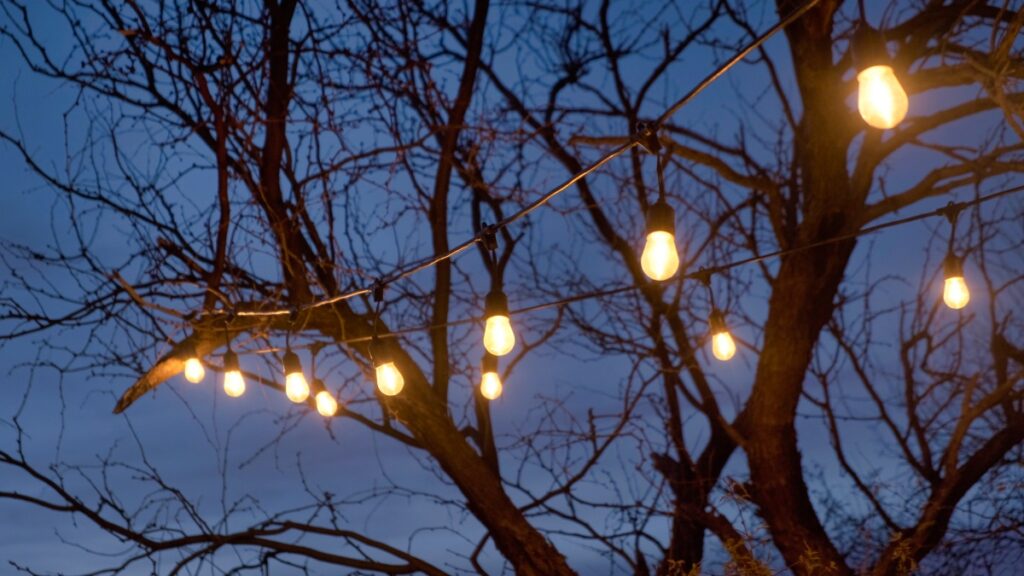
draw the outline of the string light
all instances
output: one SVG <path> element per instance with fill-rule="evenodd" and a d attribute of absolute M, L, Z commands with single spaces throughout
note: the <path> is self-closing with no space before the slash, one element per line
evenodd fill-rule
<path fill-rule="evenodd" d="M 287 348 L 284 358 L 285 384 L 285 389 L 288 399 L 294 403 L 301 403 L 306 401 L 310 394 L 310 387 L 303 373 L 299 357 L 291 350 Z"/>
<path fill-rule="evenodd" d="M 306 310 L 329 305 L 373 292 L 379 318 L 382 287 L 456 256 L 478 243 L 485 242 L 486 236 L 529 214 L 610 161 L 640 144 L 655 153 L 661 148 L 653 134 L 668 118 L 730 68 L 780 30 L 794 21 L 816 4 L 818 0 L 809 0 L 722 65 L 663 113 L 651 126 L 535 201 L 446 253 L 433 256 L 382 278 L 371 288 L 362 288 L 315 302 L 302 308 Z M 888 56 L 880 34 L 863 24 L 854 38 L 854 58 L 859 74 L 877 66 L 885 67 L 881 74 L 867 74 L 862 81 L 858 107 L 866 122 L 878 128 L 895 126 L 906 114 L 906 95 L 888 64 Z M 641 268 L 653 280 L 669 279 L 679 271 L 679 257 L 675 242 L 675 213 L 665 200 L 664 165 L 668 155 L 658 155 L 659 197 L 647 213 L 647 240 L 641 259 Z M 485 304 L 485 349 L 509 352 L 515 345 L 515 336 L 511 328 L 507 296 L 499 289 L 488 294 Z M 719 271 L 865 235 L 879 230 L 942 213 L 935 211 L 867 227 L 855 232 L 804 245 L 755 256 L 714 267 Z M 384 395 L 397 395 L 405 385 L 403 376 L 378 340 L 375 321 L 371 357 L 375 366 L 378 387 Z M 963 279 L 962 261 L 950 251 L 945 261 L 947 302 L 951 307 L 963 307 L 969 300 L 969 292 Z M 712 307 L 710 323 L 713 353 L 717 359 L 729 359 L 735 354 L 736 346 L 725 325 L 724 314 Z M 233 396 L 244 394 L 245 386 L 236 356 L 229 348 L 224 357 L 226 391 Z M 624 286 L 533 306 L 515 311 L 520 313 L 633 290 L 638 286 Z M 496 370 L 482 372 L 481 393 L 498 397 L 501 392 L 501 382 Z M 1024 189 L 1023 185 L 976 199 L 958 206 L 976 205 Z M 297 312 L 286 310 L 237 311 L 238 316 L 278 316 Z M 430 329 L 471 321 L 467 320 L 397 331 L 387 335 Z M 318 412 L 322 390 L 317 391 Z M 698 278 L 697 273 L 683 277 Z M 309 396 L 308 382 L 304 399 Z M 230 320 L 237 313 L 227 313 Z"/>
<path fill-rule="evenodd" d="M 338 408 L 338 403 L 333 394 L 327 389 L 322 380 L 314 378 L 313 385 L 317 392 L 314 397 L 317 411 L 322 416 L 328 418 L 336 415 Z"/>
<path fill-rule="evenodd" d="M 487 294 L 485 302 L 485 327 L 483 342 L 485 349 L 490 353 L 496 356 L 504 356 L 511 352 L 515 345 L 515 337 L 511 324 L 509 313 L 508 299 L 504 292 L 498 289 Z"/>
<path fill-rule="evenodd" d="M 229 348 L 225 353 L 223 357 L 224 375 L 223 387 L 226 394 L 231 397 L 240 397 L 246 392 L 246 384 L 241 372 L 239 360 L 237 354 Z"/>
<path fill-rule="evenodd" d="M 948 241 L 947 253 L 943 263 L 944 280 L 943 301 L 950 308 L 956 310 L 964 308 L 970 302 L 970 293 L 963 272 L 963 260 L 955 254 L 954 248 L 957 220 L 960 212 L 963 208 L 963 204 L 950 202 L 941 212 L 945 215 L 950 224 L 951 229 Z"/>
<path fill-rule="evenodd" d="M 677 273 L 680 263 L 675 241 L 675 211 L 667 204 L 664 177 L 664 164 L 667 160 L 667 153 L 659 154 L 661 145 L 651 127 L 642 126 L 640 130 L 642 142 L 649 152 L 658 154 L 657 167 L 658 191 L 658 200 L 649 208 L 646 219 L 646 241 L 641 257 L 641 268 L 648 277 L 656 281 L 665 281 Z"/>
<path fill-rule="evenodd" d="M 714 271 L 702 268 L 693 276 L 704 285 L 707 290 L 711 310 L 708 321 L 711 338 L 712 350 L 714 357 L 721 361 L 728 361 L 735 355 L 737 347 L 727 327 L 724 314 L 715 304 L 714 293 L 711 280 Z"/>
<path fill-rule="evenodd" d="M 379 391 L 386 396 L 394 396 L 400 393 L 404 387 L 404 378 L 400 371 L 394 362 L 385 346 L 381 343 L 379 339 L 375 336 L 371 344 L 371 354 L 374 363 L 376 376 L 376 383 Z"/>
<path fill-rule="evenodd" d="M 665 202 L 660 200 L 649 208 L 647 216 L 647 229 L 646 242 L 641 258 L 641 267 L 645 274 L 653 280 L 660 281 L 666 280 L 675 275 L 678 270 L 680 262 L 675 244 L 674 227 L 674 210 Z"/>
<path fill-rule="evenodd" d="M 736 345 L 726 325 L 724 315 L 720 310 L 713 308 L 709 318 L 709 324 L 712 341 L 712 352 L 715 358 L 721 361 L 727 361 L 733 358 L 736 352 Z"/>
<path fill-rule="evenodd" d="M 381 343 L 377 333 L 378 325 L 382 309 L 384 290 L 384 284 L 378 280 L 372 291 L 375 308 L 373 327 L 373 334 L 369 351 L 375 367 L 376 383 L 379 391 L 386 396 L 394 396 L 400 393 L 404 387 L 404 378 L 392 359 L 389 350 Z"/>
<path fill-rule="evenodd" d="M 946 256 L 944 263 L 944 282 L 943 299 L 945 304 L 950 308 L 956 310 L 964 308 L 970 302 L 970 293 L 963 274 L 963 270 L 962 259 L 951 253 Z"/>
<path fill-rule="evenodd" d="M 872 28 L 862 21 L 855 32 L 852 43 L 853 56 L 856 68 L 859 87 L 858 92 L 858 110 L 861 116 L 868 125 L 880 129 L 892 129 L 906 117 L 909 106 L 908 96 L 893 71 L 883 36 L 880 32 Z"/>
<path fill-rule="evenodd" d="M 498 357 L 492 354 L 485 353 L 482 363 L 482 373 L 480 387 L 481 396 L 489 400 L 494 400 L 501 396 L 503 389 L 503 384 L 498 369 Z"/>
<path fill-rule="evenodd" d="M 200 383 L 205 377 L 205 369 L 197 354 L 194 346 L 190 346 L 186 360 L 185 360 L 183 373 L 187 381 L 194 384 Z"/>

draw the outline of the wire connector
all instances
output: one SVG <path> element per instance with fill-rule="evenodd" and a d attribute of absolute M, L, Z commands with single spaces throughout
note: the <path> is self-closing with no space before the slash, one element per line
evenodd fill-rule
<path fill-rule="evenodd" d="M 657 125 L 646 122 L 637 122 L 636 129 L 633 139 L 649 153 L 653 154 L 657 154 L 663 149 L 657 133 Z"/>
<path fill-rule="evenodd" d="M 944 216 L 951 224 L 955 224 L 960 213 L 966 208 L 967 204 L 962 202 L 956 202 L 950 201 L 947 205 L 936 210 L 936 214 Z"/>
<path fill-rule="evenodd" d="M 383 302 L 385 285 L 382 280 L 378 279 L 373 286 L 372 291 L 372 298 L 375 303 L 379 304 Z"/>
<path fill-rule="evenodd" d="M 497 226 L 490 224 L 482 223 L 480 240 L 484 248 L 489 251 L 492 252 L 496 251 L 498 246 L 497 239 Z"/>

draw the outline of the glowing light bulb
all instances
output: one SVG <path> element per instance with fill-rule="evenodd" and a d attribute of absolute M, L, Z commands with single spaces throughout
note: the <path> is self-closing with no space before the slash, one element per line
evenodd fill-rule
<path fill-rule="evenodd" d="M 511 325 L 509 317 L 502 315 L 487 317 L 484 336 L 484 345 L 487 350 L 497 356 L 502 356 L 508 354 L 514 348 L 515 342 L 515 337 Z"/>
<path fill-rule="evenodd" d="M 301 365 L 298 356 L 290 350 L 287 350 L 284 357 L 284 364 L 286 380 L 286 395 L 291 402 L 296 403 L 301 403 L 307 400 L 310 394 L 310 387 L 302 371 Z"/>
<path fill-rule="evenodd" d="M 308 383 L 304 375 L 301 372 L 286 375 L 286 395 L 291 402 L 296 403 L 301 403 L 308 399 L 310 392 Z"/>
<path fill-rule="evenodd" d="M 962 260 L 951 253 L 947 255 L 944 264 L 944 274 L 945 278 L 944 283 L 943 298 L 944 302 L 949 308 L 957 310 L 964 308 L 970 302 L 970 293 L 968 287 L 964 278 Z"/>
<path fill-rule="evenodd" d="M 226 372 L 224 376 L 224 389 L 226 394 L 231 397 L 239 397 L 243 395 L 246 389 L 246 383 L 240 371 L 235 370 Z"/>
<path fill-rule="evenodd" d="M 943 297 L 945 304 L 952 309 L 960 309 L 966 306 L 970 300 L 970 294 L 966 283 L 963 277 L 945 278 Z"/>
<path fill-rule="evenodd" d="M 498 363 L 497 356 L 491 353 L 486 353 L 483 359 L 482 366 L 482 374 L 480 386 L 481 395 L 488 400 L 495 400 L 502 394 L 503 386 L 498 370 Z"/>
<path fill-rule="evenodd" d="M 194 384 L 199 383 L 205 378 L 205 370 L 199 358 L 195 357 L 190 357 L 185 361 L 184 370 L 184 375 L 187 381 Z"/>
<path fill-rule="evenodd" d="M 712 335 L 712 353 L 719 361 L 728 361 L 736 354 L 736 344 L 729 331 L 725 322 L 724 314 L 719 309 L 713 309 L 709 319 L 710 331 Z"/>
<path fill-rule="evenodd" d="M 503 389 L 503 385 L 500 376 L 495 372 L 485 372 L 482 377 L 480 387 L 481 393 L 483 397 L 489 400 L 494 400 L 501 396 Z"/>
<path fill-rule="evenodd" d="M 880 129 L 890 129 L 899 124 L 906 116 L 909 107 L 909 103 L 907 95 L 897 78 L 891 66 L 881 64 L 868 67 L 858 73 L 857 78 L 859 83 L 858 102 L 858 109 L 861 116 L 868 125 Z"/>
<path fill-rule="evenodd" d="M 647 276 L 654 280 L 660 281 L 669 279 L 678 271 L 679 259 L 675 244 L 675 239 L 673 234 L 663 231 L 654 231 L 649 234 L 641 258 L 641 268 Z"/>
<path fill-rule="evenodd" d="M 641 268 L 646 275 L 653 280 L 662 281 L 671 278 L 678 270 L 680 261 L 675 243 L 675 223 L 674 210 L 663 200 L 659 200 L 650 207 L 647 216 L 647 237 L 644 249 L 641 256 Z"/>
<path fill-rule="evenodd" d="M 380 363 L 376 367 L 376 378 L 379 391 L 386 396 L 394 396 L 400 393 L 404 386 L 404 379 L 394 362 L 390 361 Z"/>
<path fill-rule="evenodd" d="M 719 360 L 724 361 L 728 361 L 735 355 L 736 349 L 735 342 L 728 331 L 714 334 L 712 338 L 712 351 L 714 356 Z"/>
<path fill-rule="evenodd" d="M 236 354 L 229 349 L 225 354 L 223 360 L 225 372 L 223 385 L 226 394 L 231 397 L 238 397 L 244 394 L 246 388 L 246 384 L 241 372 L 239 362 Z"/>
<path fill-rule="evenodd" d="M 335 415 L 338 409 L 338 403 L 330 392 L 324 389 L 319 391 L 315 396 L 316 407 L 319 414 L 325 417 L 331 417 Z"/>
<path fill-rule="evenodd" d="M 489 292 L 486 298 L 485 305 L 485 327 L 483 341 L 484 346 L 487 351 L 496 356 L 503 356 L 511 352 L 515 345 L 515 336 L 510 322 L 507 296 L 501 290 Z"/>

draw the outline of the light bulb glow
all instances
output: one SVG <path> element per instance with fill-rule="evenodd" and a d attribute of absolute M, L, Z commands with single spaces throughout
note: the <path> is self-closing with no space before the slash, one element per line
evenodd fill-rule
<path fill-rule="evenodd" d="M 646 243 L 641 258 L 641 267 L 645 274 L 650 278 L 657 281 L 667 280 L 677 273 L 679 266 L 679 258 L 675 243 L 675 239 L 672 233 L 661 230 L 656 230 L 648 233 Z"/>
<path fill-rule="evenodd" d="M 728 361 L 736 354 L 736 345 L 731 335 L 728 331 L 722 331 L 712 335 L 712 352 L 716 359 L 723 361 Z"/>
<path fill-rule="evenodd" d="M 205 370 L 200 360 L 195 357 L 190 357 L 185 361 L 184 370 L 184 375 L 187 381 L 194 384 L 199 383 L 205 378 Z"/>
<path fill-rule="evenodd" d="M 943 301 L 950 308 L 956 310 L 964 308 L 970 302 L 970 292 L 963 276 L 952 276 L 946 278 L 944 282 Z"/>
<path fill-rule="evenodd" d="M 379 391 L 386 396 L 394 396 L 400 393 L 404 386 L 404 379 L 394 362 L 388 362 L 382 363 L 376 367 L 376 378 Z"/>
<path fill-rule="evenodd" d="M 499 314 L 488 317 L 486 321 L 483 341 L 485 349 L 496 356 L 503 356 L 511 352 L 515 344 L 515 337 L 509 317 L 506 315 Z"/>
<path fill-rule="evenodd" d="M 494 400 L 501 396 L 503 389 L 503 385 L 500 377 L 497 372 L 484 372 L 482 376 L 480 387 L 481 395 L 488 400 Z"/>
<path fill-rule="evenodd" d="M 244 378 L 239 370 L 230 370 L 224 373 L 224 382 L 223 384 L 225 393 L 231 397 L 239 397 L 243 395 L 246 389 L 246 384 Z"/>
<path fill-rule="evenodd" d="M 319 414 L 325 417 L 331 417 L 335 415 L 338 409 L 338 404 L 332 394 L 326 390 L 322 390 L 315 395 L 316 408 Z"/>
<path fill-rule="evenodd" d="M 908 97 L 891 67 L 887 65 L 875 65 L 858 72 L 857 79 L 859 83 L 858 100 L 858 109 L 861 116 L 868 125 L 880 129 L 890 129 L 899 124 L 906 116 L 909 106 Z"/>
<path fill-rule="evenodd" d="M 301 372 L 293 372 L 286 375 L 286 395 L 291 402 L 295 403 L 302 403 L 309 397 L 310 393 L 309 385 L 303 373 Z"/>

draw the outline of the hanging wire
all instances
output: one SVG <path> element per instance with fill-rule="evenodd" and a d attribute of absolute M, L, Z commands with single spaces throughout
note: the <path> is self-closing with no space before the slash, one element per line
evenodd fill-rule
<path fill-rule="evenodd" d="M 696 280 L 708 287 L 710 304 L 714 307 L 714 296 L 709 282 L 712 276 L 741 266 L 780 258 L 814 248 L 845 241 L 899 226 L 939 216 L 949 218 L 950 204 L 941 208 L 924 212 L 863 228 L 856 232 L 841 235 L 804 245 L 710 267 L 705 267 L 680 275 L 680 280 Z M 510 317 L 561 307 L 578 302 L 618 295 L 645 288 L 647 286 L 630 284 L 621 286 L 590 291 L 554 300 L 509 310 Z M 448 327 L 479 323 L 486 318 L 474 316 L 441 323 L 395 329 L 385 334 L 377 334 L 376 319 L 374 323 L 374 334 L 369 337 L 364 336 L 331 341 L 327 343 L 315 342 L 310 346 L 345 345 L 391 338 Z M 962 202 L 950 203 L 958 213 L 967 208 L 981 205 L 1009 195 L 1024 192 L 1024 184 Z M 275 348 L 264 348 L 250 353 L 268 353 L 279 349 Z"/>
<path fill-rule="evenodd" d="M 681 108 L 704 90 L 717 79 L 778 32 L 796 20 L 820 1 L 808 0 L 799 8 L 758 37 L 709 75 L 663 113 L 654 123 L 647 125 L 649 131 L 654 132 Z M 494 224 L 492 228 L 496 232 L 525 217 L 606 164 L 641 143 L 639 133 L 628 142 L 614 149 L 563 183 L 519 210 Z M 446 253 L 427 258 L 403 268 L 398 268 L 377 281 L 383 284 L 391 284 L 459 255 L 474 245 L 485 240 L 482 232 L 465 241 Z M 313 303 L 298 309 L 299 312 L 335 304 L 356 297 L 369 294 L 375 290 L 375 286 L 360 288 Z M 256 317 L 282 316 L 291 313 L 288 309 L 254 311 L 236 311 L 237 316 Z M 203 311 L 201 314 L 219 314 L 223 311 Z"/>

